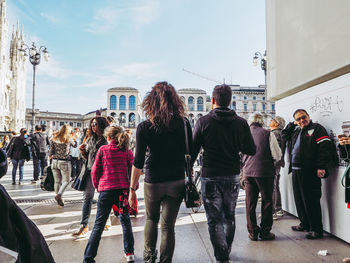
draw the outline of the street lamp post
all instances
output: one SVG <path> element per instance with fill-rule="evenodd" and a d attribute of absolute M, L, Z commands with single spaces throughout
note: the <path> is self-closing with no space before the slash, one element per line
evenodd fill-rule
<path fill-rule="evenodd" d="M 29 60 L 30 62 L 33 66 L 33 81 L 32 102 L 32 122 L 31 133 L 35 132 L 34 131 L 35 123 L 35 90 L 36 66 L 40 64 L 41 59 L 41 55 L 43 55 L 46 62 L 48 61 L 49 57 L 49 55 L 46 47 L 41 45 L 39 49 L 36 47 L 34 42 L 32 42 L 32 46 L 30 48 L 28 45 L 24 44 L 22 46 L 19 50 L 19 51 L 23 52 L 24 56 L 29 56 Z"/>
<path fill-rule="evenodd" d="M 256 67 L 260 58 L 260 64 L 261 68 L 264 72 L 265 82 L 264 90 L 265 96 L 264 104 L 265 106 L 265 110 L 263 111 L 267 112 L 267 95 L 266 82 L 267 66 L 266 53 L 266 49 L 263 55 L 259 52 L 255 52 L 253 59 L 253 63 Z"/>

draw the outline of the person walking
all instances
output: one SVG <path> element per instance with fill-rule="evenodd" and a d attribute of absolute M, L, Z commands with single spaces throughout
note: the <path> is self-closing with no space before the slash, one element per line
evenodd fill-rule
<path fill-rule="evenodd" d="M 33 179 L 31 182 L 34 184 L 38 181 L 40 173 L 42 177 L 44 173 L 44 169 L 47 165 L 47 158 L 48 148 L 49 142 L 47 136 L 42 132 L 42 128 L 40 125 L 36 125 L 34 133 L 30 136 L 30 138 L 33 162 Z"/>
<path fill-rule="evenodd" d="M 25 160 L 28 161 L 30 160 L 30 155 L 28 143 L 27 138 L 28 138 L 27 133 L 27 129 L 23 128 L 20 131 L 20 135 L 18 136 L 13 137 L 10 142 L 7 151 L 7 156 L 10 158 L 13 165 L 12 174 L 12 185 L 16 185 L 16 176 L 17 166 L 19 169 L 19 183 L 17 184 L 21 184 L 23 180 L 23 168 Z"/>
<path fill-rule="evenodd" d="M 234 238 L 236 225 L 235 220 L 235 210 L 239 189 L 240 159 L 239 152 L 254 156 L 256 148 L 247 122 L 236 114 L 234 110 L 228 109 L 231 103 L 232 91 L 230 86 L 223 84 L 215 87 L 212 96 L 212 104 L 214 109 L 205 116 L 201 117 L 196 123 L 193 134 L 193 150 L 191 158 L 193 164 L 196 160 L 201 148 L 203 148 L 203 152 L 201 176 L 201 191 L 207 219 L 210 238 L 214 250 L 214 254 L 217 262 L 229 262 L 229 256 Z"/>
<path fill-rule="evenodd" d="M 285 143 L 283 139 L 282 138 L 282 131 L 285 125 L 285 121 L 282 117 L 278 116 L 277 116 L 270 120 L 269 126 L 271 133 L 274 134 L 277 140 L 279 146 L 282 152 L 282 155 L 280 160 L 276 162 L 275 163 L 275 174 L 274 178 L 273 199 L 273 219 L 276 220 L 284 215 L 284 213 L 282 209 L 281 200 L 280 188 L 279 184 L 280 180 L 280 172 L 281 168 L 285 166 L 284 158 L 285 148 Z"/>
<path fill-rule="evenodd" d="M 82 137 L 79 128 L 76 128 L 73 134 L 73 137 L 77 143 L 77 147 L 71 147 L 70 152 L 71 165 L 72 167 L 71 177 L 74 178 L 80 174 L 81 168 L 81 159 L 80 152 L 79 148 L 82 143 Z"/>
<path fill-rule="evenodd" d="M 75 237 L 82 237 L 86 235 L 88 231 L 88 224 L 91 212 L 91 208 L 94 195 L 95 189 L 92 183 L 91 174 L 91 170 L 94 163 L 96 154 L 100 147 L 107 144 L 107 140 L 103 135 L 105 128 L 109 126 L 109 125 L 105 117 L 97 116 L 90 120 L 90 124 L 83 142 L 79 148 L 82 156 L 86 161 L 86 167 L 88 176 L 86 176 L 85 189 L 83 193 L 83 198 L 84 198 L 82 210 L 82 214 L 80 226 L 72 235 Z"/>
<path fill-rule="evenodd" d="M 301 224 L 291 227 L 293 231 L 307 231 L 306 239 L 316 239 L 323 238 L 323 232 L 322 215 L 320 202 L 321 194 L 321 178 L 327 177 L 328 171 L 327 166 L 330 161 L 331 141 L 325 128 L 321 125 L 317 123 L 313 123 L 307 111 L 303 109 L 297 109 L 293 114 L 294 121 L 289 123 L 282 132 L 283 139 L 287 142 L 288 148 L 288 152 L 290 161 L 289 172 L 292 172 L 292 181 L 295 204 Z"/>
<path fill-rule="evenodd" d="M 262 240 L 271 240 L 275 238 L 275 234 L 271 232 L 273 222 L 273 218 L 272 214 L 273 206 L 272 198 L 274 181 L 275 169 L 274 163 L 281 160 L 282 153 L 276 138 L 273 133 L 263 128 L 264 122 L 263 114 L 255 113 L 250 118 L 250 130 L 256 146 L 256 152 L 254 156 L 243 155 L 242 159 L 244 183 L 246 195 L 246 213 L 248 236 L 252 241 L 257 241 L 259 237 Z M 261 219 L 260 228 L 257 224 L 256 213 L 256 208 L 260 191 L 262 199 L 261 208 Z"/>
<path fill-rule="evenodd" d="M 54 190 L 56 194 L 55 199 L 60 206 L 64 206 L 64 203 L 62 199 L 63 194 L 70 181 L 71 170 L 70 155 L 70 147 L 76 147 L 77 145 L 76 141 L 72 138 L 71 131 L 71 127 L 67 125 L 63 125 L 59 132 L 53 135 L 50 146 L 49 158 L 52 162 L 51 167 L 54 178 Z"/>
<path fill-rule="evenodd" d="M 143 102 L 142 107 L 148 119 L 140 123 L 137 128 L 136 135 L 136 151 L 132 171 L 129 199 L 129 203 L 132 208 L 136 209 L 136 193 L 139 177 L 146 161 L 145 173 L 144 194 L 146 213 L 146 221 L 144 231 L 144 261 L 148 263 L 154 263 L 157 257 L 157 252 L 156 247 L 157 241 L 158 225 L 160 217 L 160 211 L 162 209 L 161 226 L 160 258 L 159 262 L 164 263 L 172 262 L 175 245 L 175 223 L 180 206 L 184 195 L 185 177 L 185 128 L 187 128 L 190 148 L 192 145 L 192 131 L 188 119 L 184 120 L 185 114 L 184 103 L 183 103 L 172 85 L 166 82 L 158 82 L 154 86 Z M 145 156 L 147 147 L 149 150 L 149 155 L 145 162 Z"/>
<path fill-rule="evenodd" d="M 134 262 L 134 239 L 132 231 L 132 227 L 129 215 L 130 208 L 128 203 L 128 199 L 130 183 L 130 173 L 133 161 L 133 155 L 132 151 L 128 149 L 129 137 L 127 133 L 123 131 L 120 127 L 111 126 L 106 128 L 104 134 L 110 144 L 103 146 L 98 150 L 94 164 L 91 171 L 93 185 L 99 192 L 99 197 L 97 205 L 97 213 L 94 226 L 84 253 L 84 263 L 90 263 L 95 262 L 94 258 L 96 257 L 101 236 L 113 205 L 114 203 L 118 208 L 120 217 L 120 221 L 123 229 L 124 253 L 127 262 Z"/>

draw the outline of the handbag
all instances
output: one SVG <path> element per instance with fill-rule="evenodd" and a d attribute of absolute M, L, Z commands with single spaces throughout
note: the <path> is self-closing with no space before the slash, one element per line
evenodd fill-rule
<path fill-rule="evenodd" d="M 189 208 L 198 207 L 201 205 L 201 201 L 199 193 L 196 186 L 193 181 L 192 179 L 191 166 L 191 157 L 189 153 L 188 135 L 186 122 L 184 119 L 185 140 L 185 171 L 186 175 L 185 190 L 185 195 L 184 199 L 186 207 Z"/>
<path fill-rule="evenodd" d="M 40 186 L 42 190 L 47 191 L 54 191 L 54 179 L 51 167 L 50 165 L 44 168 L 44 175 L 41 179 L 41 181 Z"/>
<path fill-rule="evenodd" d="M 82 169 L 78 177 L 77 175 L 73 182 L 72 187 L 74 189 L 80 191 L 84 191 L 86 187 L 86 182 L 87 176 L 90 176 L 90 171 L 87 167 L 87 163 L 88 161 L 86 160 L 83 165 Z"/>

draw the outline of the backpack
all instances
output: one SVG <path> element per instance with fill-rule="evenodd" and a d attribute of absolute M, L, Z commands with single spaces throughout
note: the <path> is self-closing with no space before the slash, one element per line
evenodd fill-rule
<path fill-rule="evenodd" d="M 54 179 L 51 167 L 50 165 L 44 168 L 44 174 L 41 180 L 40 186 L 42 190 L 47 191 L 54 191 Z"/>

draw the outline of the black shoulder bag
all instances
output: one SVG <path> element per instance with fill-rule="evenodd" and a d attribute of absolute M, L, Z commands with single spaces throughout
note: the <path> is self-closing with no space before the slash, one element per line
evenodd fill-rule
<path fill-rule="evenodd" d="M 189 145 L 188 138 L 187 125 L 185 120 L 184 119 L 185 140 L 185 171 L 186 175 L 185 190 L 185 196 L 184 198 L 186 207 L 189 208 L 197 207 L 201 205 L 200 197 L 199 193 L 192 179 L 191 166 L 191 157 L 189 151 Z"/>

